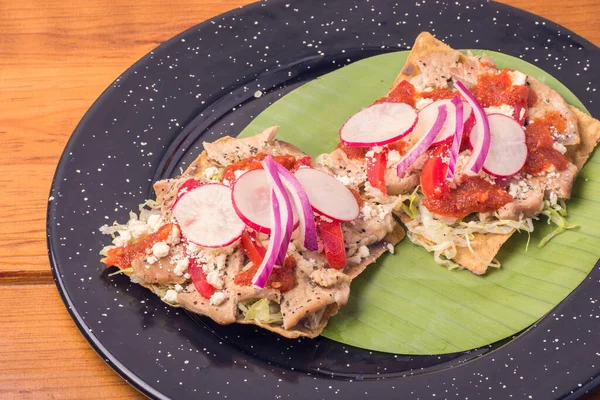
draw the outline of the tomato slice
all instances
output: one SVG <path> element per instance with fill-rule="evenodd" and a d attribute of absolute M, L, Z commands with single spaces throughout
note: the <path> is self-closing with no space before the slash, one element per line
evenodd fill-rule
<path fill-rule="evenodd" d="M 375 188 L 379 189 L 384 195 L 387 195 L 387 191 L 385 181 L 385 173 L 387 161 L 388 148 L 384 146 L 380 152 L 374 152 L 373 156 L 367 158 L 367 175 L 369 183 Z"/>
<path fill-rule="evenodd" d="M 266 253 L 266 249 L 262 245 L 256 238 L 256 233 L 252 232 L 244 231 L 241 238 L 241 244 L 243 249 L 247 256 L 252 262 L 254 265 L 259 266 L 262 262 Z"/>
<path fill-rule="evenodd" d="M 440 146 L 432 152 L 429 159 L 425 164 L 421 172 L 420 181 L 422 192 L 427 197 L 440 197 L 451 192 L 446 182 L 446 173 L 448 168 L 447 164 L 442 161 L 442 156 L 447 155 L 449 150 L 449 144 L 440 145 Z"/>
<path fill-rule="evenodd" d="M 345 267 L 347 263 L 346 254 L 341 223 L 336 221 L 329 222 L 325 221 L 321 218 L 316 218 L 317 225 L 323 245 L 327 262 L 329 266 L 335 269 L 341 269 Z"/>
<path fill-rule="evenodd" d="M 312 167 L 312 158 L 309 156 L 305 156 L 295 161 L 292 170 L 293 173 L 301 167 Z"/>
<path fill-rule="evenodd" d="M 205 275 L 201 265 L 198 264 L 197 260 L 193 258 L 189 258 L 188 270 L 190 274 L 193 283 L 196 289 L 204 298 L 209 299 L 213 295 L 214 291 L 213 286 L 208 283 Z"/>

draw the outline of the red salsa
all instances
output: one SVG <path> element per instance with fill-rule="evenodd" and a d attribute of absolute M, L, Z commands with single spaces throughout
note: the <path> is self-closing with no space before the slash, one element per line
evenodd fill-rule
<path fill-rule="evenodd" d="M 459 218 L 462 218 L 472 213 L 479 212 L 490 212 L 494 211 L 513 200 L 512 196 L 498 186 L 487 181 L 478 176 L 473 176 L 464 178 L 458 187 L 438 197 L 429 196 L 425 198 L 423 203 L 427 209 L 436 214 Z"/>
<path fill-rule="evenodd" d="M 296 285 L 296 276 L 295 272 L 296 264 L 296 259 L 288 255 L 285 259 L 283 266 L 279 268 L 274 268 L 268 279 L 266 287 L 270 287 L 278 290 L 284 292 L 291 290 Z M 258 269 L 258 265 L 253 263 L 248 269 L 242 271 L 235 276 L 234 283 L 241 286 L 249 286 L 252 284 L 252 280 Z"/>
<path fill-rule="evenodd" d="M 524 168 L 524 172 L 534 175 L 538 174 L 553 166 L 559 171 L 565 170 L 568 165 L 568 161 L 566 157 L 552 146 L 555 142 L 551 134 L 552 129 L 558 132 L 564 132 L 566 128 L 566 123 L 558 111 L 551 111 L 546 113 L 543 118 L 538 118 L 528 125 L 526 129 L 526 143 L 528 150 L 528 154 Z"/>
<path fill-rule="evenodd" d="M 147 251 L 156 243 L 167 240 L 172 230 L 173 224 L 169 223 L 159 228 L 156 232 L 148 234 L 142 235 L 135 243 L 125 246 L 118 247 L 108 250 L 106 260 L 103 262 L 108 266 L 116 266 L 122 269 L 130 268 L 132 260 L 145 256 Z"/>
<path fill-rule="evenodd" d="M 377 104 L 385 102 L 402 103 L 406 103 L 414 108 L 416 101 L 416 91 L 414 86 L 410 82 L 406 81 L 401 81 L 388 95 L 383 97 L 375 102 Z"/>
<path fill-rule="evenodd" d="M 422 92 L 418 95 L 422 98 L 431 99 L 434 101 L 445 99 L 451 99 L 456 95 L 458 95 L 458 93 L 451 90 L 447 89 L 438 88 L 431 91 L 423 92 Z"/>
<path fill-rule="evenodd" d="M 223 174 L 223 180 L 232 183 L 236 181 L 235 171 L 242 170 L 248 171 L 258 169 L 262 169 L 261 161 L 266 158 L 267 154 L 263 153 L 258 154 L 241 160 L 226 167 Z M 281 156 L 273 156 L 274 161 L 280 164 L 290 171 L 295 168 L 297 162 L 296 158 L 290 155 L 285 155 Z M 297 161 L 304 165 L 306 157 Z"/>
<path fill-rule="evenodd" d="M 478 77 L 478 82 L 471 90 L 480 104 L 485 107 L 499 106 L 503 104 L 513 105 L 519 103 L 527 103 L 529 96 L 529 90 L 527 86 L 523 85 L 513 85 L 512 80 L 509 74 L 510 70 L 504 69 L 498 74 L 483 74 Z"/>

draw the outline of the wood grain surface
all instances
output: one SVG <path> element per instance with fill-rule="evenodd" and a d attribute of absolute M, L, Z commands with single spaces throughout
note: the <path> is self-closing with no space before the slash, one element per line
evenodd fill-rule
<path fill-rule="evenodd" d="M 0 197 L 0 342 L 0 398 L 36 399 L 73 398 L 143 398 L 140 394 L 110 369 L 85 341 L 70 318 L 52 281 L 46 246 L 45 219 L 48 196 L 53 174 L 62 151 L 72 131 L 90 105 L 117 76 L 154 47 L 187 28 L 221 13 L 248 3 L 248 0 L 204 0 L 200 1 L 148 0 L 88 0 L 82 1 L 0 0 L 0 156 L 0 185 L 4 194 Z M 600 26 L 594 15 L 600 15 L 600 0 L 584 0 L 572 2 L 561 0 L 509 0 L 504 2 L 550 19 L 600 45 Z M 588 395 L 587 400 L 600 400 L 600 390 Z M 28 301 L 35 298 L 35 307 Z"/>

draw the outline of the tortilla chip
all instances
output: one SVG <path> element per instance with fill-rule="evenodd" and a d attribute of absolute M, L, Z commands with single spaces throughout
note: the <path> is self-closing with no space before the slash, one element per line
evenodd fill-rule
<path fill-rule="evenodd" d="M 600 140 L 600 122 L 587 114 L 572 106 L 570 107 L 577 117 L 578 126 L 580 137 L 580 143 L 572 146 L 567 146 L 567 150 L 566 157 L 580 170 L 592 153 L 594 149 Z"/>
<path fill-rule="evenodd" d="M 233 298 L 217 306 L 211 306 L 208 300 L 203 298 L 197 291 L 193 285 L 188 285 L 178 297 L 179 304 L 175 305 L 195 314 L 204 315 L 221 324 L 239 323 L 255 325 L 288 338 L 308 337 L 313 338 L 321 334 L 329 319 L 335 315 L 343 304 L 331 303 L 330 296 L 322 296 L 324 301 L 314 301 L 310 303 L 311 307 L 302 311 L 314 312 L 324 308 L 323 314 L 317 326 L 313 328 L 306 327 L 302 319 L 294 326 L 288 329 L 276 325 L 262 324 L 254 320 L 246 320 L 237 311 L 237 302 L 243 299 Z M 180 177 L 157 182 L 154 186 L 157 197 L 170 204 L 174 201 L 182 183 L 191 178 L 204 180 L 203 172 L 210 167 L 218 166 L 218 163 L 209 157 L 209 153 L 205 150 L 193 161 Z M 370 255 L 359 264 L 354 266 L 348 266 L 345 271 L 350 279 L 330 288 L 323 288 L 324 291 L 349 291 L 351 280 L 355 278 L 388 249 L 387 244 L 396 245 L 405 236 L 405 232 L 400 224 L 395 223 L 394 229 L 385 237 L 383 241 L 369 246 Z M 282 141 L 278 141 L 272 146 L 274 151 L 294 155 L 298 155 L 300 151 L 296 146 Z M 271 127 L 258 135 L 274 135 L 278 127 Z M 232 137 L 226 136 L 217 140 L 212 144 L 223 143 L 236 139 Z M 279 303 L 281 299 L 278 294 L 276 299 L 270 294 L 260 296 Z M 154 286 L 141 284 L 154 292 Z M 255 298 L 252 296 L 243 298 Z M 166 209 L 162 212 L 167 214 Z"/>
<path fill-rule="evenodd" d="M 476 255 L 467 248 L 457 248 L 457 254 L 453 261 L 479 275 L 484 274 L 488 266 L 494 259 L 500 248 L 514 232 L 507 234 L 474 234 L 474 239 L 471 240 L 471 246 Z M 577 117 L 579 133 L 581 141 L 578 145 L 567 146 L 567 158 L 580 170 L 589 157 L 600 140 L 600 122 L 572 106 L 568 106 Z M 394 82 L 391 91 L 402 81 L 410 79 L 420 74 L 417 60 L 437 52 L 454 51 L 451 47 L 440 41 L 428 32 L 422 32 L 417 38 L 404 66 Z M 404 224 L 410 219 L 403 213 L 400 217 Z M 460 60 L 466 59 L 461 55 Z"/>
<path fill-rule="evenodd" d="M 430 54 L 442 51 L 454 51 L 451 47 L 440 41 L 428 32 L 422 32 L 417 37 L 405 64 L 400 73 L 397 77 L 392 86 L 391 91 L 401 82 L 405 80 L 409 80 L 414 77 L 420 74 L 420 70 L 417 64 L 417 60 Z"/>

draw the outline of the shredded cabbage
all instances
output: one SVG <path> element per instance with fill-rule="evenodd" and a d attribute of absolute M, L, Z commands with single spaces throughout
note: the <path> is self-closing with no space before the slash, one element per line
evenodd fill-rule
<path fill-rule="evenodd" d="M 460 266 L 451 260 L 457 255 L 457 247 L 467 247 L 475 257 L 479 257 L 471 245 L 475 233 L 484 233 L 507 234 L 514 230 L 530 232 L 534 231 L 532 218 L 524 218 L 518 221 L 508 220 L 481 220 L 461 221 L 450 223 L 438 219 L 422 204 L 423 196 L 416 192 L 407 197 L 412 203 L 407 206 L 403 203 L 409 210 L 413 205 L 418 211 L 412 219 L 405 224 L 408 231 L 408 237 L 414 243 L 420 245 L 429 251 L 434 253 L 434 260 L 439 264 L 452 269 Z M 488 265 L 493 268 L 501 266 L 497 259 Z"/>
<path fill-rule="evenodd" d="M 552 238 L 569 229 L 577 228 L 577 225 L 568 224 L 566 220 L 567 212 L 566 204 L 563 199 L 559 200 L 559 204 L 553 205 L 547 200 L 544 201 L 544 208 L 541 213 L 548 217 L 547 224 L 554 223 L 556 226 L 555 230 L 543 238 L 538 245 L 539 249 L 547 244 Z"/>
<path fill-rule="evenodd" d="M 246 320 L 254 320 L 261 324 L 281 324 L 283 320 L 279 305 L 265 298 L 256 301 L 255 299 L 244 302 L 239 302 L 238 307 L 242 312 Z"/>
<path fill-rule="evenodd" d="M 410 218 L 415 218 L 419 211 L 417 205 L 420 199 L 417 193 L 419 186 L 409 195 L 400 195 L 400 201 L 396 207 L 397 210 L 401 210 L 405 212 Z M 408 201 L 408 204 L 405 203 Z"/>
<path fill-rule="evenodd" d="M 130 268 L 120 269 L 108 275 L 110 277 L 117 275 L 124 274 L 128 276 L 132 276 L 131 275 L 134 271 L 134 270 L 131 266 Z"/>

